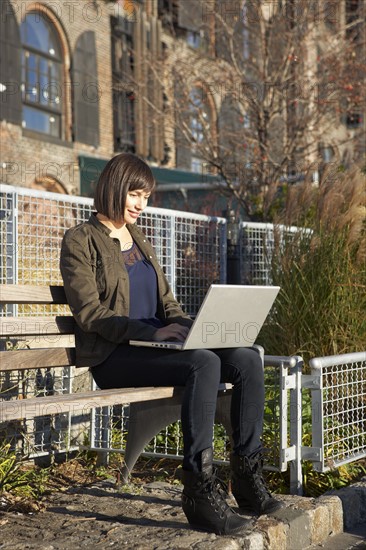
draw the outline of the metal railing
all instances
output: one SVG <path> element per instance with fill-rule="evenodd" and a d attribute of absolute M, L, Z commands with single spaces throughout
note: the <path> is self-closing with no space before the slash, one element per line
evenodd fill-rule
<path fill-rule="evenodd" d="M 310 457 L 307 449 L 304 450 L 304 456 L 313 460 L 315 470 L 323 472 L 366 456 L 366 351 L 362 352 L 345 354 L 336 356 L 318 357 L 310 360 L 311 374 L 303 377 L 302 387 L 310 389 L 312 396 L 312 448 L 310 452 Z"/>

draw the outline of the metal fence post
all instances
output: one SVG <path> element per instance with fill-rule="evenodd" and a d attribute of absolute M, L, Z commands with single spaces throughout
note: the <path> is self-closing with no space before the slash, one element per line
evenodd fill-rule
<path fill-rule="evenodd" d="M 7 197 L 7 212 L 8 212 L 6 224 L 6 259 L 5 263 L 6 267 L 5 280 L 6 284 L 14 284 L 18 283 L 18 206 L 18 195 L 14 191 L 8 199 Z M 7 307 L 7 311 L 9 315 L 13 316 L 17 315 L 18 306 L 10 303 Z"/>
<path fill-rule="evenodd" d="M 219 225 L 219 231 L 220 253 L 219 251 L 220 257 L 220 283 L 224 285 L 227 281 L 227 224 L 225 223 Z"/>
<path fill-rule="evenodd" d="M 301 381 L 303 366 L 303 359 L 299 356 L 295 356 L 296 360 L 296 365 L 291 368 L 291 373 L 294 379 L 294 387 L 290 389 L 290 447 L 294 449 L 295 455 L 290 463 L 290 494 L 303 495 L 302 475 L 302 466 L 301 462 L 302 454 L 302 392 Z"/>
<path fill-rule="evenodd" d="M 176 218 L 172 216 L 169 221 L 170 229 L 169 233 L 170 237 L 170 247 L 169 245 L 170 253 L 170 271 L 171 287 L 175 296 L 176 290 L 176 258 L 177 254 L 176 245 Z"/>
<path fill-rule="evenodd" d="M 227 221 L 227 284 L 241 284 L 241 253 L 240 240 L 241 226 L 240 221 L 236 220 L 235 212 L 229 209 Z"/>

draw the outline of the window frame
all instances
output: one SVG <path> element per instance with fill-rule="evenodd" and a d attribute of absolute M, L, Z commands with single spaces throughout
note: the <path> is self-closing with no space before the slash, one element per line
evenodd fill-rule
<path fill-rule="evenodd" d="M 204 143 L 212 133 L 213 117 L 212 108 L 202 97 L 205 92 L 204 88 L 196 84 L 191 89 L 189 95 L 189 125 L 191 135 L 194 139 L 191 146 L 191 171 L 197 172 L 197 168 L 200 163 L 203 164 L 204 160 L 199 154 L 199 146 Z M 207 120 L 201 120 L 205 119 L 204 114 L 207 114 Z M 195 93 L 197 97 L 193 97 Z"/>
<path fill-rule="evenodd" d="M 21 82 L 22 104 L 22 128 L 27 131 L 34 132 L 56 139 L 62 139 L 64 136 L 64 101 L 63 97 L 64 79 L 64 70 L 63 47 L 61 38 L 55 26 L 43 12 L 41 13 L 32 10 L 27 12 L 20 26 L 21 38 Z M 55 55 L 33 46 L 23 41 L 23 27 L 30 16 L 41 18 L 48 29 L 50 36 L 55 47 Z M 54 117 L 58 127 L 55 132 L 49 131 L 45 131 L 38 126 L 26 126 L 24 114 L 26 109 L 31 109 L 42 115 L 50 118 Z M 31 73 L 35 73 L 35 85 L 33 89 L 36 89 L 37 100 L 33 101 L 27 97 L 32 86 L 31 80 L 29 77 Z M 55 82 L 58 89 L 59 95 L 52 95 L 53 100 L 44 95 L 45 86 L 50 91 Z M 29 68 L 29 57 L 35 58 L 35 69 Z M 41 69 L 42 60 L 47 62 L 47 73 L 43 72 Z M 57 72 L 56 79 L 50 74 L 54 66 Z M 47 98 L 47 102 L 42 102 L 42 97 Z M 54 100 L 59 96 L 59 104 Z M 47 84 L 40 85 L 43 79 Z M 49 124 L 55 122 L 50 120 Z"/>
<path fill-rule="evenodd" d="M 135 105 L 136 93 L 133 87 L 134 65 L 135 61 L 133 52 L 134 44 L 133 26 L 129 20 L 121 17 L 111 17 L 111 44 L 112 66 L 112 75 L 113 85 L 112 89 L 113 103 L 113 131 L 114 151 L 136 153 L 136 114 Z M 116 56 L 116 44 L 120 42 L 122 55 L 119 60 L 120 63 L 118 67 Z M 129 60 L 124 53 L 129 50 L 131 51 Z"/>

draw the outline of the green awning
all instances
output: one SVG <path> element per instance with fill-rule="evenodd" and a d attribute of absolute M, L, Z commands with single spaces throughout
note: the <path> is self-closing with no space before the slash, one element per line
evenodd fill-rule
<path fill-rule="evenodd" d="M 161 168 L 155 167 L 150 167 L 158 184 L 162 185 L 175 183 L 178 184 L 206 183 L 218 183 L 220 178 L 208 174 L 196 173 L 174 169 Z"/>
<path fill-rule="evenodd" d="M 218 177 L 207 174 L 196 173 L 174 169 L 155 167 L 150 167 L 159 187 L 164 188 L 164 184 L 174 184 L 187 185 L 188 190 L 190 184 L 216 184 L 220 181 Z M 102 171 L 109 159 L 104 159 L 80 155 L 79 158 L 80 182 L 80 192 L 81 196 L 91 197 L 94 196 L 95 186 Z"/>
<path fill-rule="evenodd" d="M 107 163 L 109 159 L 104 159 L 98 158 L 79 155 L 80 185 L 80 195 L 87 197 L 94 197 L 94 193 L 96 184 L 101 173 Z"/>

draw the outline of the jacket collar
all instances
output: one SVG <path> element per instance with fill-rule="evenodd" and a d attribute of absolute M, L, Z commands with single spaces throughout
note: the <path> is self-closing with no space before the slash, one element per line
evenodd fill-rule
<path fill-rule="evenodd" d="M 111 231 L 111 230 L 101 222 L 98 219 L 96 215 L 98 213 L 93 211 L 88 221 L 88 223 L 89 223 L 108 236 L 110 235 Z"/>
<path fill-rule="evenodd" d="M 97 212 L 96 211 L 91 213 L 91 215 L 88 221 L 88 223 L 89 223 L 108 236 L 110 236 L 111 230 L 96 217 Z M 127 224 L 127 225 L 129 232 L 130 230 L 131 236 L 136 236 L 140 235 L 140 231 L 138 227 L 133 224 Z"/>

